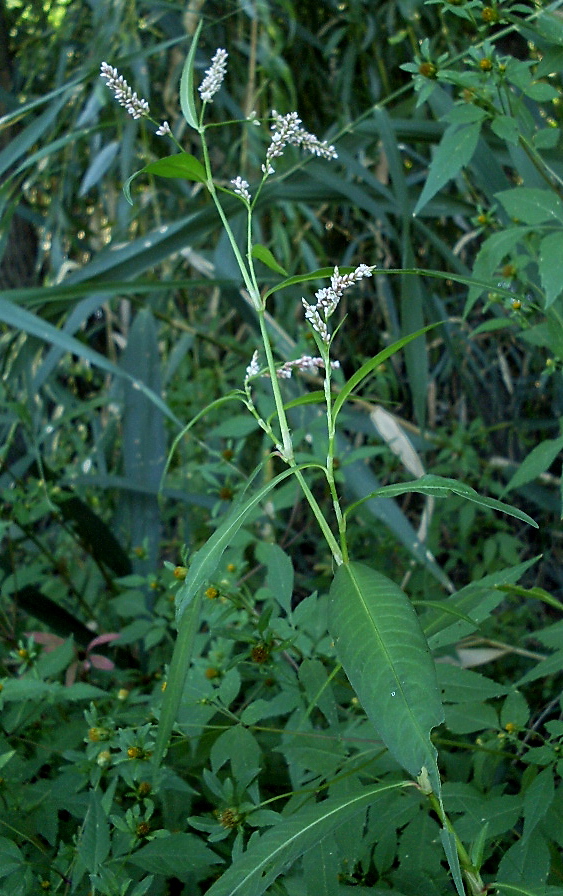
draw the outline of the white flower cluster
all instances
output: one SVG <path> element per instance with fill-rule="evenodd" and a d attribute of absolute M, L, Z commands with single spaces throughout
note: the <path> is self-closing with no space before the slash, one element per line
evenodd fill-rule
<path fill-rule="evenodd" d="M 313 357 L 305 355 L 298 359 L 285 362 L 276 372 L 279 379 L 290 379 L 294 370 L 315 375 L 319 372 L 319 369 L 325 369 L 325 363 L 323 359 L 319 357 Z M 341 366 L 339 361 L 331 361 L 330 365 L 332 369 L 337 369 Z"/>
<path fill-rule="evenodd" d="M 211 102 L 223 83 L 226 72 L 226 62 L 228 54 L 224 49 L 220 48 L 216 50 L 211 62 L 211 66 L 206 70 L 204 78 L 199 88 L 200 98 L 205 102 Z"/>
<path fill-rule="evenodd" d="M 340 275 L 338 267 L 335 267 L 331 280 L 331 286 L 320 289 L 315 293 L 316 303 L 308 303 L 303 297 L 302 300 L 306 318 L 325 344 L 330 344 L 330 335 L 327 325 L 328 318 L 335 312 L 344 290 L 365 277 L 371 277 L 375 266 L 360 264 L 351 274 Z"/>
<path fill-rule="evenodd" d="M 258 350 L 255 350 L 252 357 L 250 364 L 246 367 L 245 382 L 245 386 L 249 379 L 256 376 L 260 371 L 260 366 L 258 362 L 259 353 Z"/>
<path fill-rule="evenodd" d="M 138 97 L 137 93 L 133 91 L 123 76 L 119 75 L 118 70 L 105 62 L 101 62 L 101 67 L 100 74 L 102 78 L 106 79 L 108 88 L 113 91 L 115 98 L 122 107 L 135 119 L 148 116 L 150 111 L 148 102 L 144 99 Z"/>
<path fill-rule="evenodd" d="M 249 191 L 249 186 L 248 182 L 238 175 L 236 178 L 231 180 L 230 182 L 233 187 L 234 192 L 239 195 L 243 198 L 249 203 L 251 202 L 251 195 Z"/>
<path fill-rule="evenodd" d="M 159 127 L 155 133 L 159 136 L 166 136 L 164 135 L 171 136 L 172 132 L 168 121 L 164 121 Z"/>
<path fill-rule="evenodd" d="M 317 156 L 332 159 L 338 158 L 334 147 L 325 141 L 321 141 L 315 136 L 301 127 L 301 120 L 294 111 L 283 116 L 272 109 L 272 115 L 274 122 L 271 128 L 272 132 L 271 143 L 267 151 L 266 160 L 261 169 L 266 176 L 275 173 L 272 164 L 273 159 L 280 157 L 288 144 L 300 146 Z"/>

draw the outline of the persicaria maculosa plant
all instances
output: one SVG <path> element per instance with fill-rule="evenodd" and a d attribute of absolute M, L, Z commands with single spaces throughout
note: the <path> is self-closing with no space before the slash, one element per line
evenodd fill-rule
<path fill-rule="evenodd" d="M 103 62 L 100 73 L 120 104 L 134 117 L 153 121 L 159 135 L 172 139 L 179 151 L 146 166 L 143 172 L 201 182 L 213 201 L 237 261 L 246 299 L 257 316 L 261 341 L 249 360 L 244 380 L 235 397 L 243 403 L 272 442 L 272 452 L 284 462 L 286 469 L 234 507 L 203 548 L 194 554 L 176 598 L 178 635 L 169 671 L 153 758 L 157 769 L 164 758 L 180 702 L 198 628 L 202 597 L 225 549 L 245 520 L 271 490 L 290 476 L 295 476 L 331 552 L 335 573 L 329 599 L 329 629 L 339 659 L 372 725 L 397 762 L 415 779 L 443 824 L 443 841 L 458 892 L 483 893 L 481 879 L 443 810 L 436 750 L 430 732 L 444 720 L 434 663 L 415 610 L 403 591 L 386 576 L 350 558 L 346 533 L 347 510 L 343 506 L 335 475 L 337 418 L 348 397 L 382 362 L 424 331 L 407 336 L 367 361 L 345 384 L 335 387 L 332 374 L 340 366 L 332 351 L 337 330 L 331 322 L 345 291 L 371 276 L 375 266 L 363 263 L 354 268 L 317 271 L 285 279 L 273 288 L 260 288 L 254 260 L 259 260 L 280 276 L 286 274 L 268 248 L 254 242 L 253 218 L 261 191 L 289 145 L 329 161 L 337 159 L 336 147 L 306 131 L 296 112 L 283 115 L 272 110 L 270 122 L 270 140 L 255 187 L 236 172 L 227 187 L 216 183 L 211 168 L 206 118 L 227 73 L 227 51 L 218 48 L 197 91 L 194 87 L 194 67 L 199 28 L 186 61 L 180 85 L 181 110 L 189 126 L 198 133 L 201 145 L 201 160 L 183 151 L 166 120 L 159 124 L 151 118 L 148 103 L 137 95 L 113 67 Z M 297 463 L 282 382 L 298 372 L 322 375 L 327 433 L 325 462 Z M 265 317 L 268 299 L 277 290 L 330 276 L 330 282 L 311 297 L 302 297 L 303 312 L 316 347 L 316 354 L 276 361 Z M 401 490 L 440 495 L 455 491 L 474 501 L 476 493 L 452 480 L 429 477 L 407 484 Z M 240 249 L 221 200 L 224 195 L 238 200 L 246 210 L 245 248 Z M 275 422 L 263 418 L 254 400 L 253 387 L 257 377 L 268 377 L 275 406 Z M 328 519 L 307 482 L 309 468 L 324 474 L 331 498 L 332 514 Z M 221 881 L 227 886 L 228 873 L 208 893 L 222 893 Z M 508 506 L 489 500 L 489 505 L 510 512 Z M 130 178 L 124 190 L 130 199 Z M 260 125 L 254 116 L 249 123 Z"/>

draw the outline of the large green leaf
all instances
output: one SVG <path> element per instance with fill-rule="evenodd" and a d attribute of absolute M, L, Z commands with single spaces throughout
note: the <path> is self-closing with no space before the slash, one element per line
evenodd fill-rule
<path fill-rule="evenodd" d="M 518 187 L 496 193 L 495 197 L 500 201 L 510 217 L 524 224 L 533 226 L 545 223 L 563 223 L 563 202 L 552 190 L 526 187 Z"/>
<path fill-rule="evenodd" d="M 261 896 L 282 872 L 326 836 L 364 809 L 371 805 L 380 797 L 405 786 L 405 781 L 361 790 L 344 798 L 332 798 L 300 810 L 260 836 L 253 837 L 246 852 L 237 859 L 225 873 L 207 892 L 207 896 Z"/>
<path fill-rule="evenodd" d="M 360 563 L 355 562 L 340 566 L 330 589 L 329 612 L 329 629 L 334 641 L 339 659 L 370 720 L 381 738 L 399 764 L 416 777 L 426 767 L 434 790 L 439 794 L 440 782 L 436 759 L 436 751 L 430 740 L 430 730 L 442 722 L 444 717 L 434 663 L 414 608 L 402 590 L 384 575 Z"/>
<path fill-rule="evenodd" d="M 141 382 L 156 395 L 161 397 L 161 378 L 157 328 L 151 310 L 144 308 L 137 314 L 129 333 L 127 345 L 119 364 L 131 377 L 131 381 L 125 383 L 122 425 L 123 459 L 125 479 L 134 487 L 120 494 L 119 509 L 127 523 L 126 527 L 132 546 L 147 545 L 146 558 L 137 558 L 134 562 L 136 571 L 147 574 L 156 567 L 161 527 L 160 512 L 157 495 L 165 465 L 166 451 L 166 436 L 164 428 L 164 416 L 159 408 L 150 401 L 145 394 L 131 384 L 135 381 Z"/>

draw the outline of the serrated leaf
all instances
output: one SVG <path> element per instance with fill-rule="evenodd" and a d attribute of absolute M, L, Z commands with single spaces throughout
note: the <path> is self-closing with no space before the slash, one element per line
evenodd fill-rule
<path fill-rule="evenodd" d="M 524 798 L 524 825 L 522 839 L 527 841 L 539 823 L 546 815 L 553 801 L 555 794 L 553 770 L 550 766 L 540 772 L 525 791 Z"/>
<path fill-rule="evenodd" d="M 430 740 L 430 731 L 443 721 L 444 716 L 434 663 L 415 610 L 403 591 L 387 577 L 363 564 L 353 562 L 339 567 L 331 586 L 329 600 L 329 630 L 334 640 L 338 657 L 368 717 L 396 761 L 416 778 L 426 766 L 435 793 L 440 793 L 440 782 L 436 761 L 436 751 Z"/>
<path fill-rule="evenodd" d="M 161 875 L 178 878 L 182 881 L 193 880 L 194 870 L 200 874 L 216 864 L 224 861 L 206 846 L 201 839 L 193 834 L 177 832 L 164 837 L 160 837 L 152 841 L 128 857 L 128 861 L 145 871 Z"/>
<path fill-rule="evenodd" d="M 563 435 L 556 439 L 546 439 L 535 447 L 526 457 L 521 463 L 519 468 L 512 477 L 506 486 L 505 491 L 509 491 L 519 487 L 535 479 L 549 468 L 555 459 L 563 449 Z"/>
<path fill-rule="evenodd" d="M 459 173 L 463 166 L 469 163 L 476 149 L 482 123 L 478 121 L 463 127 L 452 125 L 446 129 L 431 162 L 425 185 L 412 214 L 417 215 L 442 187 Z"/>
<path fill-rule="evenodd" d="M 80 841 L 78 847 L 78 855 L 86 868 L 91 873 L 96 873 L 109 855 L 110 847 L 110 838 L 108 821 L 102 806 L 100 791 L 92 790 L 89 795 L 89 804 Z"/>
<path fill-rule="evenodd" d="M 255 244 L 252 249 L 251 255 L 260 261 L 269 268 L 275 272 L 287 278 L 288 274 L 287 271 L 279 264 L 270 250 L 266 247 L 260 244 Z"/>
<path fill-rule="evenodd" d="M 180 84 L 180 102 L 182 113 L 188 124 L 197 131 L 199 128 L 195 103 L 193 78 L 194 74 L 195 56 L 197 49 L 198 42 L 204 19 L 200 19 L 189 50 L 182 72 Z"/>
<path fill-rule="evenodd" d="M 277 544 L 262 542 L 257 545 L 256 554 L 257 559 L 267 567 L 266 583 L 277 601 L 287 614 L 291 615 L 291 603 L 294 581 L 294 571 L 291 559 Z"/>
<path fill-rule="evenodd" d="M 541 240 L 539 250 L 539 271 L 542 286 L 545 292 L 545 309 L 549 308 L 563 292 L 563 230 L 559 230 L 546 236 Z"/>
<path fill-rule="evenodd" d="M 510 217 L 525 224 L 534 226 L 545 223 L 563 223 L 563 201 L 552 191 L 547 189 L 519 187 L 495 193 L 495 198 L 499 200 Z"/>
<path fill-rule="evenodd" d="M 252 838 L 246 852 L 234 861 L 229 869 L 207 891 L 207 896 L 261 896 L 282 872 L 321 840 L 368 806 L 372 805 L 380 797 L 405 786 L 404 781 L 392 784 L 381 785 L 358 792 L 345 798 L 332 798 L 298 811 L 263 834 Z"/>

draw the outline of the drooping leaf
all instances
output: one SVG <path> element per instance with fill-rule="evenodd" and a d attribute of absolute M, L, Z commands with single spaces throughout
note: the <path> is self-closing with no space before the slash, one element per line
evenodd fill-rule
<path fill-rule="evenodd" d="M 46 342 L 57 346 L 63 351 L 78 355 L 102 370 L 130 381 L 137 388 L 144 392 L 156 406 L 160 408 L 165 415 L 179 426 L 180 422 L 164 402 L 141 382 L 133 379 L 128 374 L 106 358 L 77 339 L 63 332 L 56 327 L 24 309 L 16 306 L 7 300 L 0 297 L 0 319 L 10 327 L 30 334 Z"/>
<path fill-rule="evenodd" d="M 338 570 L 331 586 L 329 602 L 329 630 L 334 640 L 338 657 L 368 717 L 396 761 L 417 778 L 424 766 L 427 770 L 434 790 L 439 795 L 440 782 L 436 761 L 437 753 L 430 739 L 431 730 L 443 721 L 444 715 L 434 664 L 415 610 L 403 591 L 384 575 L 362 564 L 354 562 L 342 565 Z"/>
<path fill-rule="evenodd" d="M 436 497 L 446 497 L 450 492 L 479 505 L 507 514 L 523 521 L 538 529 L 538 524 L 525 513 L 512 506 L 498 500 L 481 495 L 470 486 L 453 479 L 432 474 L 427 474 L 411 482 L 384 486 L 347 508 L 347 514 L 355 509 L 364 501 L 376 496 L 394 497 L 411 491 Z"/>

